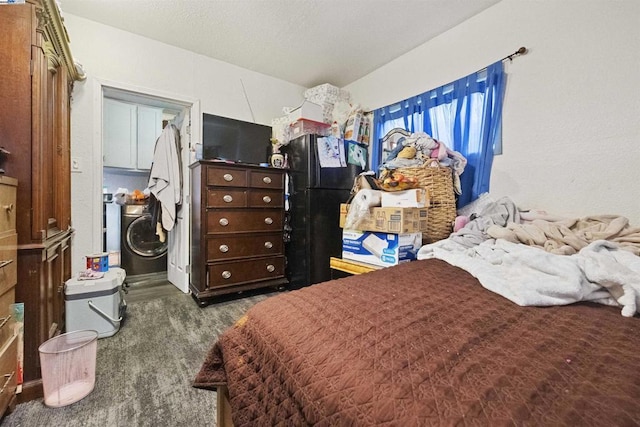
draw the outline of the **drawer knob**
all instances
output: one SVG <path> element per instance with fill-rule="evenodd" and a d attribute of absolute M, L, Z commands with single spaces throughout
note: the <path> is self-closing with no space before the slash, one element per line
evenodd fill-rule
<path fill-rule="evenodd" d="M 275 266 L 271 264 L 268 264 L 266 268 L 268 272 L 273 272 L 275 270 Z"/>
<path fill-rule="evenodd" d="M 222 218 L 219 220 L 219 224 L 222 226 L 226 226 L 230 223 L 229 222 L 227 218 Z"/>
<path fill-rule="evenodd" d="M 263 182 L 267 184 L 270 184 L 272 181 L 270 177 L 266 176 L 264 177 L 263 178 Z"/>
<path fill-rule="evenodd" d="M 227 270 L 223 271 L 221 275 L 223 279 L 229 279 L 231 276 L 231 272 Z"/>
<path fill-rule="evenodd" d="M 273 243 L 269 241 L 267 241 L 264 243 L 264 247 L 268 249 L 271 249 L 273 247 Z"/>
<path fill-rule="evenodd" d="M 224 253 L 228 252 L 229 248 L 228 246 L 223 244 L 224 245 L 220 245 L 219 248 L 220 252 Z"/>
<path fill-rule="evenodd" d="M 270 203 L 272 200 L 270 196 L 265 196 L 261 199 L 266 203 Z"/>
<path fill-rule="evenodd" d="M 233 201 L 233 197 L 232 196 L 227 194 L 228 195 L 223 196 L 223 200 L 224 202 L 229 203 Z"/>
<path fill-rule="evenodd" d="M 268 217 L 266 218 L 265 218 L 264 222 L 269 225 L 273 223 L 273 219 L 269 217 Z"/>
<path fill-rule="evenodd" d="M 223 179 L 228 182 L 232 181 L 233 179 L 233 175 L 228 173 L 223 175 Z"/>
<path fill-rule="evenodd" d="M 7 205 L 5 205 L 5 209 L 7 213 L 11 213 L 14 209 L 14 205 L 15 204 L 11 203 Z"/>

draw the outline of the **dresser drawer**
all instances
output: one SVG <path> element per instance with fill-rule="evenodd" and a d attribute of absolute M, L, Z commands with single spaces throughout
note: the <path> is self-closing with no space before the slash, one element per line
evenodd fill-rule
<path fill-rule="evenodd" d="M 247 175 L 246 170 L 234 168 L 216 167 L 208 166 L 206 172 L 206 185 L 223 186 L 247 187 Z"/>
<path fill-rule="evenodd" d="M 0 233 L 9 230 L 15 230 L 16 226 L 16 190 L 17 180 L 6 177 L 0 177 Z"/>
<path fill-rule="evenodd" d="M 210 237 L 207 240 L 207 261 L 211 261 L 258 256 L 280 255 L 283 254 L 283 238 L 281 233 L 239 235 L 235 234 Z"/>
<path fill-rule="evenodd" d="M 0 407 L 5 408 L 11 400 L 15 394 L 17 381 L 16 371 L 17 367 L 17 336 L 13 335 L 10 341 L 4 346 L 0 348 Z"/>
<path fill-rule="evenodd" d="M 284 208 L 284 199 L 283 190 L 252 189 L 251 189 L 247 191 L 248 205 L 250 207 L 267 207 Z"/>
<path fill-rule="evenodd" d="M 14 329 L 15 319 L 10 306 L 15 302 L 15 288 L 12 287 L 1 295 L 0 296 L 0 349 L 10 340 L 14 333 Z"/>
<path fill-rule="evenodd" d="M 208 266 L 208 283 L 209 287 L 219 287 L 279 278 L 284 277 L 284 256 L 278 256 L 276 257 L 259 258 L 255 259 L 232 261 L 221 263 L 212 264 Z"/>
<path fill-rule="evenodd" d="M 283 189 L 284 185 L 283 174 L 282 172 L 271 172 L 267 169 L 263 170 L 249 170 L 249 186 L 255 188 L 260 188 Z"/>
<path fill-rule="evenodd" d="M 258 209 L 253 210 L 234 211 L 224 210 L 207 210 L 206 229 L 208 233 L 232 233 L 243 232 L 266 231 L 282 231 L 283 227 L 283 211 L 280 209 Z"/>
<path fill-rule="evenodd" d="M 247 194 L 245 190 L 228 188 L 208 188 L 207 190 L 206 207 L 211 208 L 240 207 L 247 207 Z"/>
<path fill-rule="evenodd" d="M 191 218 L 191 258 L 192 272 L 189 283 L 189 288 L 197 302 L 202 305 L 209 299 L 221 295 L 265 287 L 275 287 L 288 283 L 285 273 L 286 262 L 284 237 L 285 203 L 284 185 L 286 179 L 285 170 L 238 163 L 238 164 L 202 160 L 190 165 L 193 189 L 191 193 L 192 201 Z"/>
<path fill-rule="evenodd" d="M 14 287 L 17 282 L 17 234 L 6 235 L 0 238 L 0 294 L 4 294 L 8 289 Z"/>

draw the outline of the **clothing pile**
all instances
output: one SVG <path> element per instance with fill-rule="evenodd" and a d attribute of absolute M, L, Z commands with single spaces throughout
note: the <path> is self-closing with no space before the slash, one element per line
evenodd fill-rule
<path fill-rule="evenodd" d="M 521 211 L 509 197 L 503 197 L 494 202 L 488 195 L 484 195 L 466 207 L 466 212 L 457 212 L 470 220 L 446 239 L 420 247 L 417 259 L 438 258 L 467 271 L 479 280 L 484 287 L 522 306 L 540 306 L 565 305 L 580 301 L 588 301 L 622 307 L 621 315 L 631 317 L 640 312 L 640 227 L 631 226 L 627 218 L 614 215 L 596 215 L 577 218 L 564 218 L 541 211 Z"/>
<path fill-rule="evenodd" d="M 433 138 L 424 132 L 410 133 L 403 131 L 396 140 L 396 145 L 389 154 L 384 164 L 380 165 L 380 169 L 392 169 L 412 167 L 421 167 L 428 159 L 437 159 L 441 166 L 450 167 L 453 172 L 453 179 L 454 189 L 457 194 L 461 194 L 460 176 L 463 172 L 467 163 L 467 159 L 458 152 L 450 149 L 444 143 Z M 389 135 L 393 132 L 398 134 L 397 128 L 386 134 Z"/>

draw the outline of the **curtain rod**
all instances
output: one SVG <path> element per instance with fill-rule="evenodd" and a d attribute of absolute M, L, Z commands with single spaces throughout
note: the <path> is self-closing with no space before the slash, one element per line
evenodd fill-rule
<path fill-rule="evenodd" d="M 528 52 L 527 48 L 523 46 L 513 53 L 501 59 L 501 61 L 506 61 L 508 58 L 508 60 L 512 61 L 514 57 L 526 54 Z M 487 69 L 487 67 L 485 67 L 475 72 L 477 73 L 483 71 Z M 369 114 L 373 112 L 374 111 L 364 111 L 363 114 Z"/>
<path fill-rule="evenodd" d="M 528 51 L 526 47 L 520 47 L 517 51 L 501 59 L 504 61 L 508 59 L 511 61 L 513 60 L 513 57 L 526 54 Z"/>
<path fill-rule="evenodd" d="M 526 47 L 520 47 L 518 50 L 511 54 L 501 59 L 502 63 L 503 62 L 507 60 L 512 61 L 514 57 L 526 54 L 528 51 Z M 478 73 L 487 70 L 488 67 L 484 67 L 480 69 L 475 72 Z"/>

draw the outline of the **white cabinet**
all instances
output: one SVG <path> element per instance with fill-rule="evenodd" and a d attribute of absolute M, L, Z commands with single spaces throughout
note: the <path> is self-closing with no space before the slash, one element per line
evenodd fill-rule
<path fill-rule="evenodd" d="M 147 170 L 151 169 L 155 143 L 162 130 L 162 109 L 128 103 L 116 100 L 105 98 L 103 116 L 103 144 L 104 166 L 110 167 Z"/>
<path fill-rule="evenodd" d="M 162 111 L 161 109 L 144 106 L 139 105 L 137 111 L 138 126 L 137 127 L 137 168 L 147 170 L 151 169 L 154 151 L 156 142 L 162 131 Z"/>
<path fill-rule="evenodd" d="M 137 107 L 136 105 L 105 98 L 103 106 L 103 142 L 104 166 L 133 169 L 136 169 L 137 149 Z"/>

